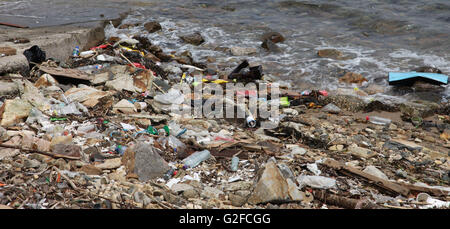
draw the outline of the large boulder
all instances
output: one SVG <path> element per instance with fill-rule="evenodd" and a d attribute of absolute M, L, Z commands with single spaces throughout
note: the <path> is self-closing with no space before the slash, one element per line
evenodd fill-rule
<path fill-rule="evenodd" d="M 158 154 L 157 149 L 148 144 L 142 143 L 140 142 L 135 145 L 131 147 L 126 150 L 122 159 L 122 164 L 125 165 L 128 177 L 137 177 L 140 181 L 144 182 L 158 177 L 162 177 L 170 168 L 165 160 Z"/>
<path fill-rule="evenodd" d="M 153 21 L 149 22 L 148 22 L 144 24 L 144 28 L 150 33 L 152 33 L 162 29 L 162 27 L 159 22 Z"/>
<path fill-rule="evenodd" d="M 276 32 L 267 32 L 262 35 L 262 41 L 264 41 L 269 40 L 274 43 L 277 43 L 285 41 L 285 39 L 280 33 Z"/>
<path fill-rule="evenodd" d="M 261 176 L 256 185 L 256 186 L 248 200 L 249 204 L 255 204 L 271 202 L 283 202 L 290 199 L 288 183 L 281 173 L 277 166 L 273 161 L 269 161 L 266 165 L 264 170 Z"/>
<path fill-rule="evenodd" d="M 2 114 L 1 126 L 10 126 L 19 122 L 28 116 L 32 107 L 30 103 L 28 101 L 17 98 L 13 100 L 6 100 L 0 110 Z"/>
<path fill-rule="evenodd" d="M 191 44 L 195 45 L 199 45 L 203 43 L 204 41 L 204 39 L 200 33 L 196 32 L 196 33 L 184 35 L 181 35 L 180 38 L 184 41 Z"/>

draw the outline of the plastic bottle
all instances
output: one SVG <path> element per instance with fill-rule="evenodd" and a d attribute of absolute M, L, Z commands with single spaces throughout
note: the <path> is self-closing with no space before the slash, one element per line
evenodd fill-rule
<path fill-rule="evenodd" d="M 123 155 L 126 150 L 128 147 L 126 146 L 118 145 L 115 150 L 119 155 Z"/>
<path fill-rule="evenodd" d="M 383 118 L 376 116 L 369 116 L 369 117 L 368 121 L 374 124 L 379 125 L 387 125 L 391 123 L 391 120 L 389 119 Z"/>
<path fill-rule="evenodd" d="M 254 116 L 250 115 L 246 118 L 247 125 L 252 128 L 254 128 L 256 125 L 256 120 L 252 117 Z"/>
<path fill-rule="evenodd" d="M 175 171 L 177 170 L 173 168 L 170 168 L 169 171 L 167 171 L 163 178 L 166 180 L 169 180 L 173 176 Z"/>
<path fill-rule="evenodd" d="M 185 169 L 189 168 L 193 168 L 197 166 L 202 162 L 210 158 L 211 155 L 209 150 L 202 150 L 204 151 L 199 151 L 194 153 L 183 160 L 184 167 Z"/>
<path fill-rule="evenodd" d="M 80 52 L 79 55 L 81 57 L 86 58 L 94 55 L 96 53 L 93 51 L 82 51 L 84 52 Z"/>
<path fill-rule="evenodd" d="M 239 158 L 235 156 L 233 156 L 231 160 L 231 166 L 230 166 L 232 171 L 237 171 L 238 169 Z"/>
<path fill-rule="evenodd" d="M 77 57 L 78 57 L 80 53 L 79 46 L 77 46 L 73 49 L 72 56 Z"/>

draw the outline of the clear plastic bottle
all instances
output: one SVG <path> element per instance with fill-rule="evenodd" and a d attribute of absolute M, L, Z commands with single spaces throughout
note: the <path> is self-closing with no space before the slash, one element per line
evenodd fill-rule
<path fill-rule="evenodd" d="M 237 156 L 233 156 L 231 160 L 231 166 L 230 166 L 232 171 L 237 171 L 238 169 L 239 158 Z"/>
<path fill-rule="evenodd" d="M 246 118 L 247 125 L 252 128 L 256 127 L 256 120 L 252 117 L 254 116 L 250 115 Z"/>
<path fill-rule="evenodd" d="M 374 124 L 379 125 L 387 125 L 391 123 L 391 120 L 389 119 L 384 118 L 376 116 L 369 116 L 368 119 L 369 117 L 368 121 Z"/>
<path fill-rule="evenodd" d="M 193 168 L 197 166 L 202 162 L 210 158 L 211 155 L 209 150 L 202 150 L 204 151 L 199 151 L 194 153 L 183 160 L 183 163 L 185 168 Z"/>

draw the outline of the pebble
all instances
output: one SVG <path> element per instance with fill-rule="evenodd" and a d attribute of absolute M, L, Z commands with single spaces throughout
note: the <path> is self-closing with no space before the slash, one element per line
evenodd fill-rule
<path fill-rule="evenodd" d="M 394 174 L 402 178 L 406 178 L 408 177 L 408 173 L 407 173 L 403 170 L 402 169 L 398 169 L 394 172 L 396 173 Z"/>
<path fill-rule="evenodd" d="M 29 168 L 37 168 L 42 164 L 39 161 L 35 160 L 25 160 L 24 165 L 24 167 Z"/>

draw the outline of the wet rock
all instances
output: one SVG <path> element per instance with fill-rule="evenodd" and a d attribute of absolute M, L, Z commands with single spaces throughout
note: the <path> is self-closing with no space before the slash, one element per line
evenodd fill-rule
<path fill-rule="evenodd" d="M 280 33 L 276 32 L 267 32 L 262 35 L 261 40 L 264 41 L 268 40 L 274 43 L 277 43 L 285 41 L 285 38 Z"/>
<path fill-rule="evenodd" d="M 265 39 L 261 45 L 261 47 L 271 52 L 281 52 L 281 50 L 275 43 L 268 39 L 266 41 Z"/>
<path fill-rule="evenodd" d="M 185 51 L 181 53 L 174 59 L 179 63 L 182 64 L 192 65 L 193 64 L 193 60 L 192 55 L 189 51 Z"/>
<path fill-rule="evenodd" d="M 249 197 L 248 202 L 252 204 L 264 203 L 271 202 L 281 202 L 289 199 L 288 184 L 286 180 L 282 175 L 277 166 L 274 162 L 270 161 L 266 165 L 262 174 L 251 196 Z"/>
<path fill-rule="evenodd" d="M 380 85 L 372 84 L 370 85 L 366 88 L 363 90 L 366 92 L 370 95 L 372 95 L 380 93 L 384 93 L 386 91 L 386 87 Z"/>
<path fill-rule="evenodd" d="M 399 108 L 402 114 L 401 118 L 403 119 L 401 120 L 408 120 L 415 121 L 411 119 L 418 118 L 425 118 L 430 116 L 434 114 L 437 109 L 439 109 L 439 105 L 435 103 L 426 101 L 417 101 L 413 102 L 406 102 L 399 104 L 398 105 L 398 109 Z"/>
<path fill-rule="evenodd" d="M 368 149 L 361 147 L 360 147 L 355 144 L 353 144 L 348 147 L 348 152 L 352 155 L 360 158 L 364 158 L 366 159 L 375 156 L 375 154 L 371 151 Z"/>
<path fill-rule="evenodd" d="M 325 97 L 323 101 L 325 103 L 332 103 L 339 107 L 340 108 L 348 111 L 355 112 L 363 110 L 366 106 L 366 104 L 362 99 L 355 96 L 347 95 L 330 95 L 326 97 Z"/>
<path fill-rule="evenodd" d="M 122 164 L 126 165 L 126 170 L 128 175 L 136 175 L 140 181 L 147 181 L 154 178 L 161 177 L 167 172 L 170 168 L 167 163 L 157 152 L 155 148 L 150 145 L 143 143 L 137 143 L 135 146 L 131 147 L 126 150 L 122 159 Z"/>
<path fill-rule="evenodd" d="M 83 166 L 78 170 L 84 172 L 88 175 L 101 175 L 102 173 L 102 169 L 95 167 L 97 166 L 91 165 L 85 165 Z"/>
<path fill-rule="evenodd" d="M 155 55 L 151 53 L 147 53 L 144 57 L 146 59 L 150 60 L 154 62 L 159 62 L 162 60 L 160 59 Z"/>
<path fill-rule="evenodd" d="M 323 106 L 322 110 L 325 112 L 331 113 L 334 114 L 339 114 L 341 111 L 341 109 L 332 103 L 327 104 L 324 108 Z"/>
<path fill-rule="evenodd" d="M 118 27 L 120 29 L 127 29 L 140 25 L 137 23 L 135 24 L 123 24 Z"/>
<path fill-rule="evenodd" d="M 374 176 L 387 180 L 389 180 L 389 179 L 384 173 L 374 166 L 368 166 L 362 171 L 365 172 Z"/>
<path fill-rule="evenodd" d="M 369 81 L 360 74 L 359 73 L 347 72 L 343 77 L 339 78 L 339 82 L 343 82 L 348 84 L 352 84 L 353 83 L 361 85 L 364 82 Z"/>
<path fill-rule="evenodd" d="M 95 167 L 96 167 L 103 170 L 109 169 L 113 169 L 117 168 L 121 166 L 121 158 L 115 158 L 111 159 L 106 159 L 104 163 L 95 165 Z"/>
<path fill-rule="evenodd" d="M 4 104 L 3 105 L 0 109 L 0 113 L 2 113 L 2 118 L 1 123 L 0 121 L 1 126 L 10 126 L 19 122 L 23 119 L 27 117 L 28 117 L 30 111 L 32 107 L 30 103 L 28 101 L 17 98 L 13 100 L 5 100 Z"/>
<path fill-rule="evenodd" d="M 420 67 L 413 69 L 413 71 L 420 72 L 437 73 L 442 74 L 442 71 L 439 69 L 434 67 L 428 66 L 423 66 L 421 67 Z"/>
<path fill-rule="evenodd" d="M 153 21 L 149 22 L 148 22 L 144 24 L 144 28 L 150 33 L 153 33 L 157 31 L 162 29 L 162 27 L 159 22 Z"/>
<path fill-rule="evenodd" d="M 248 47 L 232 47 L 230 50 L 232 54 L 232 55 L 239 56 L 249 55 L 257 53 L 257 49 L 256 48 Z"/>
<path fill-rule="evenodd" d="M 181 35 L 180 37 L 183 41 L 193 45 L 199 45 L 203 43 L 204 41 L 203 37 L 202 36 L 199 32 L 196 32 L 196 33 L 184 35 Z"/>
<path fill-rule="evenodd" d="M 5 47 L 0 47 L 0 57 L 5 56 L 9 56 L 16 55 L 17 51 L 17 50 L 11 47 L 9 47 L 3 46 Z"/>
<path fill-rule="evenodd" d="M 342 52 L 335 49 L 321 49 L 323 50 L 319 50 L 317 54 L 318 54 L 319 57 L 325 58 L 329 58 L 333 59 L 340 60 L 344 59 L 344 56 Z"/>

